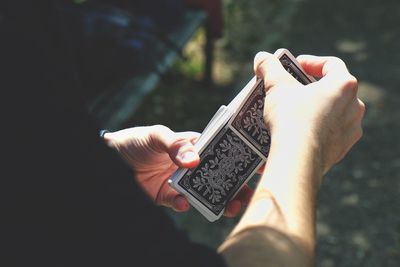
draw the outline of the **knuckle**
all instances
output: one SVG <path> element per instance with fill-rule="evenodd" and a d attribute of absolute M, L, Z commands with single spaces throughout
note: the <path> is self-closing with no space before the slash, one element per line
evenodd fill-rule
<path fill-rule="evenodd" d="M 357 130 L 356 138 L 356 142 L 360 140 L 362 138 L 363 134 L 363 129 L 360 125 L 358 132 Z"/>
<path fill-rule="evenodd" d="M 151 129 L 150 136 L 154 139 L 161 140 L 168 139 L 172 137 L 173 131 L 169 128 L 168 127 L 163 125 L 158 124 L 156 125 L 151 126 L 152 130 Z"/>
<path fill-rule="evenodd" d="M 358 82 L 357 78 L 350 74 L 345 78 L 344 85 L 345 87 L 351 89 L 357 89 L 358 87 Z"/>
<path fill-rule="evenodd" d="M 266 60 L 272 56 L 271 54 L 264 51 L 260 51 L 255 55 L 254 59 L 254 63 L 257 64 L 258 64 Z"/>
<path fill-rule="evenodd" d="M 335 65 L 345 65 L 345 62 L 341 59 L 337 57 L 331 56 L 329 58 L 328 56 L 327 62 L 328 62 Z"/>
<path fill-rule="evenodd" d="M 156 124 L 156 125 L 151 126 L 154 131 L 155 132 L 159 133 L 163 133 L 171 129 L 169 129 L 169 128 L 165 126 L 160 124 Z"/>
<path fill-rule="evenodd" d="M 151 138 L 158 138 L 162 132 L 166 131 L 165 130 L 164 127 L 166 126 L 160 125 L 153 125 L 149 127 L 149 134 Z"/>
<path fill-rule="evenodd" d="M 366 110 L 366 106 L 365 106 L 364 102 L 363 102 L 360 100 L 358 100 L 359 104 L 360 117 L 363 118 L 365 114 Z"/>
<path fill-rule="evenodd" d="M 146 134 L 148 134 L 147 138 L 150 145 L 152 147 L 158 152 L 165 152 L 169 150 L 170 148 L 171 139 L 173 139 L 173 133 L 171 129 L 163 125 L 155 125 L 149 126 L 150 131 Z"/>
<path fill-rule="evenodd" d="M 255 55 L 254 59 L 256 62 L 259 58 L 260 59 L 264 58 L 268 56 L 268 53 L 264 51 L 260 51 Z"/>
<path fill-rule="evenodd" d="M 341 96 L 342 95 L 347 95 L 351 97 L 355 97 L 357 96 L 358 88 L 358 82 L 356 78 L 352 75 L 350 74 L 346 74 L 348 75 L 342 75 L 338 82 L 338 88 Z"/>
<path fill-rule="evenodd" d="M 343 89 L 352 90 L 357 90 L 358 86 L 358 81 L 354 76 L 349 73 L 341 76 L 339 81 L 340 85 Z"/>
<path fill-rule="evenodd" d="M 342 73 L 343 74 L 348 74 L 343 76 L 346 80 L 356 80 L 349 72 L 346 64 L 343 60 L 337 57 L 328 57 L 327 61 L 326 62 L 329 66 L 330 64 L 331 69 L 335 71 L 336 74 Z"/>
<path fill-rule="evenodd" d="M 254 59 L 254 70 L 257 76 L 263 78 L 265 75 L 268 69 L 268 63 L 274 60 L 274 56 L 271 54 L 267 52 L 262 51 L 257 53 Z"/>

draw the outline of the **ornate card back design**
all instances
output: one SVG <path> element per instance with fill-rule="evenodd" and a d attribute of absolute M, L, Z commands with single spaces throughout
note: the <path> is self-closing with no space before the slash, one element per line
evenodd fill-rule
<path fill-rule="evenodd" d="M 300 69 L 290 58 L 288 55 L 284 54 L 279 60 L 287 72 L 288 72 L 297 80 L 304 85 L 306 85 L 312 82 L 314 82 L 306 76 Z"/>
<path fill-rule="evenodd" d="M 263 81 L 260 81 L 255 89 L 237 114 L 233 120 L 232 125 L 237 131 L 241 134 L 252 144 L 266 157 L 268 156 L 270 144 L 270 136 L 269 132 L 266 127 L 263 117 L 264 103 L 265 94 L 264 85 Z"/>
<path fill-rule="evenodd" d="M 200 164 L 194 169 L 179 169 L 174 175 L 169 182 L 176 190 L 186 196 L 192 205 L 202 213 L 209 221 L 214 221 L 220 217 L 227 203 L 253 175 L 268 157 L 271 141 L 270 134 L 265 124 L 263 116 L 264 112 L 264 100 L 266 96 L 264 88 L 264 82 L 254 76 L 235 98 L 228 105 L 220 108 L 207 126 L 196 144 L 200 155 Z M 296 79 L 304 85 L 315 81 L 315 79 L 304 72 L 301 66 L 290 52 L 285 49 L 279 49 L 274 53 L 285 69 Z"/>
<path fill-rule="evenodd" d="M 256 170 L 262 160 L 262 158 L 243 141 L 229 128 L 225 127 L 203 151 L 200 156 L 201 162 L 199 166 L 194 169 L 189 169 L 180 180 L 178 184 L 209 209 L 214 215 L 219 215 L 226 205 L 227 201 L 229 200 Z"/>

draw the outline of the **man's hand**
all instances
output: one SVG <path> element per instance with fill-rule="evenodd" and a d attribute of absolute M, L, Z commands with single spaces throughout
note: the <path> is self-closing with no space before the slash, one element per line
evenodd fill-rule
<path fill-rule="evenodd" d="M 189 204 L 186 198 L 169 186 L 168 180 L 178 167 L 187 168 L 192 168 L 198 166 L 200 159 L 193 145 L 201 134 L 193 132 L 184 132 L 176 133 L 164 126 L 160 125 L 146 127 L 136 127 L 105 134 L 104 139 L 109 145 L 117 150 L 134 170 L 137 181 L 148 194 L 157 204 L 173 208 L 176 211 L 182 212 L 189 210 Z M 230 202 L 227 207 L 225 213 L 226 216 L 236 216 L 240 211 L 242 206 L 248 203 L 253 192 L 248 186 L 244 186 L 235 199 Z"/>
<path fill-rule="evenodd" d="M 344 62 L 337 57 L 319 57 L 307 55 L 300 55 L 297 59 L 307 73 L 321 80 L 305 86 L 301 84 L 284 70 L 279 61 L 272 55 L 261 51 L 255 58 L 255 70 L 257 75 L 264 78 L 267 94 L 265 105 L 265 120 L 271 131 L 273 138 L 289 140 L 305 138 L 309 140 L 314 140 L 314 144 L 320 150 L 321 158 L 321 167 L 324 175 L 335 163 L 341 160 L 350 149 L 362 136 L 361 121 L 365 111 L 365 105 L 357 96 L 357 79 L 350 74 Z"/>
<path fill-rule="evenodd" d="M 262 176 L 246 211 L 238 224 L 219 249 L 229 266 L 313 266 L 315 239 L 315 217 L 316 195 L 323 176 L 334 164 L 342 158 L 362 135 L 361 122 L 366 107 L 357 97 L 357 81 L 348 71 L 342 60 L 332 57 L 299 56 L 298 60 L 307 73 L 321 79 L 304 87 L 286 71 L 276 57 L 268 53 L 262 52 L 255 57 L 255 74 L 264 80 L 266 91 L 264 119 L 271 132 L 271 145 L 266 167 L 268 171 Z"/>

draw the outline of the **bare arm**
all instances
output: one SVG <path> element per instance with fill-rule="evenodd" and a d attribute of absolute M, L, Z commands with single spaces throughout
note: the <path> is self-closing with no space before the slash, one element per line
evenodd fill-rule
<path fill-rule="evenodd" d="M 321 177 L 321 172 L 314 166 L 313 161 L 318 159 L 313 149 L 299 147 L 296 154 L 287 155 L 286 152 L 294 148 L 283 149 L 277 142 L 271 145 L 271 157 L 266 166 L 267 171 L 263 175 L 247 210 L 239 223 L 220 249 L 230 266 L 310 266 L 312 262 L 314 253 L 314 243 L 315 237 L 314 232 L 316 187 L 307 182 Z M 248 254 L 248 250 L 253 251 L 248 257 L 243 257 Z M 287 147 L 292 144 L 282 144 Z"/>
<path fill-rule="evenodd" d="M 323 176 L 336 162 L 340 160 L 361 136 L 361 120 L 365 109 L 363 104 L 357 97 L 357 82 L 348 72 L 343 62 L 335 58 L 304 57 L 299 59 L 306 71 L 316 76 L 324 77 L 319 81 L 309 86 L 302 86 L 285 72 L 278 61 L 271 55 L 264 53 L 257 56 L 255 62 L 255 68 L 257 75 L 264 78 L 267 91 L 265 107 L 265 119 L 271 131 L 272 137 L 271 149 L 265 172 L 261 178 L 249 206 L 239 223 L 219 249 L 229 266 L 312 266 L 314 261 L 316 195 Z"/>

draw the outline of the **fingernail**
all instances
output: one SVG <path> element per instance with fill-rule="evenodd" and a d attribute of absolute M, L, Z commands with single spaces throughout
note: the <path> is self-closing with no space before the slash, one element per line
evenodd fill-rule
<path fill-rule="evenodd" d="M 197 159 L 197 157 L 198 157 L 196 153 L 192 151 L 188 151 L 182 154 L 184 155 L 181 155 L 181 158 L 182 162 L 187 163 L 193 162 L 193 161 Z"/>

